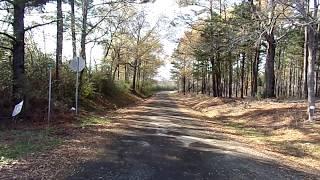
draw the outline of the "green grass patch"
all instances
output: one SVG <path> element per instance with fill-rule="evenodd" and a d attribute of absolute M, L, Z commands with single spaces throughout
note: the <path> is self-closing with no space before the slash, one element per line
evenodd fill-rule
<path fill-rule="evenodd" d="M 267 136 L 266 134 L 262 132 L 257 130 L 256 128 L 248 127 L 245 126 L 245 123 L 228 122 L 227 121 L 226 125 L 234 130 L 240 135 L 252 138 L 252 137 L 255 138 L 265 138 L 263 137 L 267 138 Z"/>
<path fill-rule="evenodd" d="M 277 151 L 283 154 L 289 155 L 297 157 L 319 157 L 320 155 L 320 144 L 311 142 L 297 141 L 267 141 L 267 143 L 271 146 Z"/>
<path fill-rule="evenodd" d="M 83 127 L 88 126 L 101 125 L 105 125 L 110 123 L 110 120 L 105 117 L 101 117 L 93 115 L 89 116 L 81 117 L 80 120 L 80 126 Z"/>
<path fill-rule="evenodd" d="M 42 130 L 12 130 L 10 131 L 5 131 L 0 133 L 0 164 L 9 162 L 13 160 L 19 159 L 19 158 L 28 154 L 33 153 L 44 151 L 52 148 L 60 144 L 61 140 L 51 134 L 50 131 Z"/>

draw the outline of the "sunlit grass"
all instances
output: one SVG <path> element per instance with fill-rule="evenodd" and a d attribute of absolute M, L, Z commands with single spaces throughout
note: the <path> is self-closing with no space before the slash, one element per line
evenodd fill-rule
<path fill-rule="evenodd" d="M 51 135 L 50 131 L 42 130 L 32 130 L 34 131 L 28 130 L 13 130 L 9 131 L 5 131 L 0 133 L 0 164 L 7 163 L 20 158 L 31 153 L 34 153 L 50 149 L 60 144 L 61 140 L 56 137 Z"/>
<path fill-rule="evenodd" d="M 85 116 L 80 118 L 80 126 L 83 127 L 88 126 L 101 125 L 105 125 L 110 123 L 110 119 L 109 121 L 106 117 L 101 117 L 93 115 L 89 115 L 91 116 Z"/>

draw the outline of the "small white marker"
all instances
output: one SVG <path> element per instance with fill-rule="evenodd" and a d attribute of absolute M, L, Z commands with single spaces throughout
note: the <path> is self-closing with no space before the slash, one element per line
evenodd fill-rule
<path fill-rule="evenodd" d="M 21 102 L 16 105 L 15 105 L 14 109 L 12 113 L 12 117 L 14 117 L 20 113 L 22 109 L 23 105 L 24 100 L 23 102 L 22 100 Z"/>

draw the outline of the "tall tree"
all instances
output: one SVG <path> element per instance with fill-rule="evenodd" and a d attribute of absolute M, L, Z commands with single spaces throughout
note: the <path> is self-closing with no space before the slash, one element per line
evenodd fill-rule
<path fill-rule="evenodd" d="M 57 35 L 56 52 L 56 79 L 58 84 L 60 79 L 59 76 L 59 70 L 62 63 L 62 58 L 63 40 L 63 21 L 62 4 L 62 0 L 57 0 Z"/>
<path fill-rule="evenodd" d="M 81 49 L 80 51 L 80 55 L 86 62 L 86 39 L 88 34 L 87 31 L 87 24 L 88 14 L 89 4 L 89 0 L 83 0 L 82 3 L 82 17 L 81 32 L 80 45 Z"/>
<path fill-rule="evenodd" d="M 318 46 L 318 26 L 319 26 L 317 22 L 316 21 L 318 18 L 318 11 L 319 3 L 317 0 L 313 0 L 313 5 L 314 9 L 311 17 L 306 14 L 308 13 L 305 13 L 305 17 L 309 25 L 308 24 L 308 29 L 307 33 L 308 33 L 307 37 L 308 41 L 308 81 L 308 97 L 309 121 L 312 121 L 313 119 L 315 107 L 315 79 L 314 81 L 315 75 L 315 63 L 317 58 Z"/>
<path fill-rule="evenodd" d="M 305 33 L 304 54 L 304 65 L 303 70 L 304 68 L 303 79 L 303 97 L 307 98 L 308 96 L 308 84 L 307 86 L 308 79 L 308 75 L 307 77 L 308 71 L 308 55 L 309 57 L 308 48 L 308 28 L 306 25 L 304 28 Z M 306 0 L 306 2 L 303 2 L 306 10 L 305 10 L 308 15 L 309 13 L 309 0 Z"/>
<path fill-rule="evenodd" d="M 131 24 L 132 25 L 131 29 L 131 33 L 135 41 L 135 49 L 134 47 L 135 57 L 133 63 L 133 70 L 132 83 L 132 87 L 133 91 L 137 91 L 137 79 L 141 62 L 141 58 L 148 52 L 150 51 L 146 50 L 141 50 L 141 45 L 142 45 L 150 39 L 155 31 L 158 25 L 157 23 L 152 27 L 150 28 L 148 23 L 146 19 L 146 14 L 143 12 L 139 14 L 138 13 L 134 20 Z"/>
<path fill-rule="evenodd" d="M 72 43 L 72 47 L 73 57 L 74 59 L 77 55 L 76 48 L 76 39 L 75 24 L 75 0 L 69 0 L 71 9 L 71 29 Z"/>
<path fill-rule="evenodd" d="M 9 34 L 5 32 L 1 32 L 0 35 L 4 36 L 10 40 L 12 47 L 12 55 L 13 87 L 12 92 L 13 90 L 13 100 L 15 103 L 25 99 L 27 90 L 26 89 L 28 83 L 25 74 L 25 32 L 34 28 L 48 24 L 53 22 L 41 24 L 36 24 L 29 27 L 25 27 L 24 22 L 25 10 L 29 7 L 35 7 L 43 5 L 48 1 L 46 0 L 23 0 L 25 1 L 17 0 L 5 0 L 6 3 L 13 8 L 13 22 L 9 22 L 12 26 L 13 31 L 13 35 Z"/>
<path fill-rule="evenodd" d="M 24 56 L 25 52 L 24 45 L 25 32 L 24 25 L 24 16 L 26 4 L 24 1 L 15 0 L 15 1 L 11 2 L 13 3 L 14 11 L 14 15 L 13 26 L 14 36 L 12 40 L 13 46 L 12 44 L 13 50 L 13 66 L 12 64 L 13 70 L 13 93 L 14 101 L 16 102 L 25 98 L 26 88 L 25 84 L 27 84 L 25 76 L 25 61 Z"/>

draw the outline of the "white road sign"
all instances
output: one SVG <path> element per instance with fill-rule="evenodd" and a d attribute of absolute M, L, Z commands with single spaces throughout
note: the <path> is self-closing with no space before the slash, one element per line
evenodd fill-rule
<path fill-rule="evenodd" d="M 79 57 L 77 57 L 72 60 L 70 62 L 69 66 L 72 71 L 77 72 L 81 72 L 85 67 L 85 60 L 84 62 L 83 58 Z"/>
<path fill-rule="evenodd" d="M 79 93 L 78 95 L 79 81 L 79 74 L 85 67 L 85 62 L 82 57 L 77 57 L 72 60 L 71 61 L 69 65 L 70 69 L 75 72 L 76 72 L 76 87 L 75 100 L 75 104 L 76 116 L 78 113 L 78 99 Z"/>

